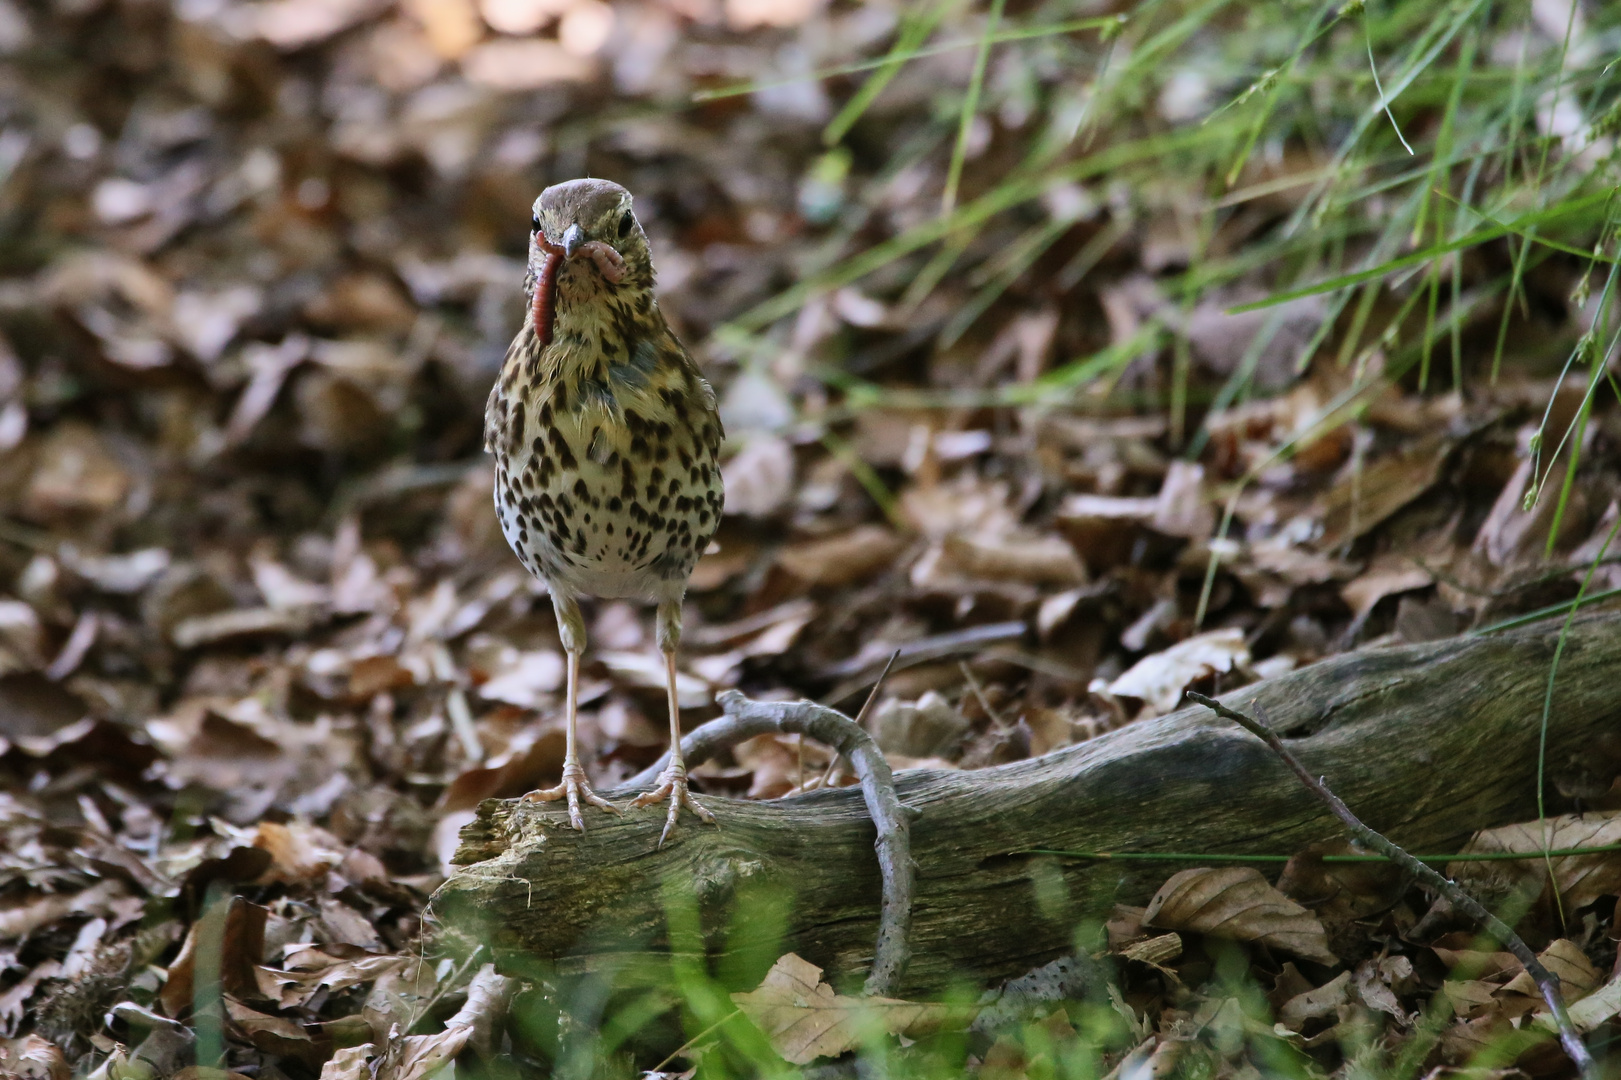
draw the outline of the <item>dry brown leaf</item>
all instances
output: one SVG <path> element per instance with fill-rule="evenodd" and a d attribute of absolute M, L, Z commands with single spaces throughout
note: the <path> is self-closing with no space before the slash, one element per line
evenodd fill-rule
<path fill-rule="evenodd" d="M 445 1023 L 444 1031 L 434 1034 L 391 1038 L 373 1071 L 374 1080 L 425 1080 L 457 1056 L 470 1042 L 486 1057 L 489 1053 L 491 1037 L 503 1021 L 509 1000 L 516 987 L 516 981 L 496 974 L 493 964 L 485 964 L 468 985 L 466 1004 Z"/>
<path fill-rule="evenodd" d="M 337 944 L 299 944 L 286 946 L 284 963 L 289 970 L 279 971 L 261 966 L 255 968 L 255 980 L 260 996 L 276 1001 L 285 1009 L 303 1005 L 315 991 L 324 987 L 334 993 L 378 979 L 405 966 L 409 958 L 399 955 L 375 953 L 352 946 Z"/>
<path fill-rule="evenodd" d="M 505 666 L 477 688 L 480 697 L 486 700 L 503 702 L 534 710 L 549 703 L 552 695 L 563 687 L 565 675 L 565 664 L 562 654 L 553 650 L 534 650 L 517 653 L 510 657 L 504 657 Z"/>
<path fill-rule="evenodd" d="M 1584 1032 L 1592 1031 L 1621 1013 L 1621 978 L 1613 978 L 1602 986 L 1573 1003 L 1569 1009 L 1571 1021 L 1578 1030 Z M 1549 1031 L 1556 1030 L 1551 1014 L 1544 1012 L 1537 1015 L 1533 1021 L 1537 1026 Z"/>
<path fill-rule="evenodd" d="M 192 925 L 179 955 L 169 968 L 167 978 L 158 996 L 168 1016 L 179 1017 L 192 1006 L 197 953 L 205 937 L 217 942 L 220 986 L 224 993 L 240 997 L 251 997 L 258 993 L 258 965 L 263 955 L 265 927 L 269 910 L 234 895 L 226 904 L 218 904 Z"/>
<path fill-rule="evenodd" d="M 1150 902 L 1143 917 L 1143 925 L 1165 929 L 1197 932 L 1220 938 L 1262 943 L 1320 963 L 1333 964 L 1339 961 L 1329 949 L 1322 925 L 1314 916 L 1270 885 L 1257 870 L 1247 867 L 1194 868 L 1177 873 L 1167 880 Z"/>
<path fill-rule="evenodd" d="M 803 780 L 815 779 L 825 769 L 831 758 L 830 751 L 818 743 L 810 741 L 799 742 L 801 736 L 767 733 L 739 743 L 733 752 L 738 765 L 753 772 L 747 797 L 753 799 L 777 798 L 798 788 Z M 801 761 L 804 771 L 801 776 Z"/>
<path fill-rule="evenodd" d="M 40 464 L 23 493 L 21 509 L 30 518 L 44 522 L 62 521 L 78 515 L 106 513 L 121 505 L 135 482 L 122 459 L 93 428 L 76 422 L 67 422 L 55 426 L 40 448 Z"/>
<path fill-rule="evenodd" d="M 1153 528 L 1166 535 L 1202 541 L 1210 536 L 1216 523 L 1214 510 L 1204 491 L 1204 466 L 1177 459 L 1169 464 L 1151 521 Z"/>
<path fill-rule="evenodd" d="M 591 59 L 576 54 L 554 41 L 542 38 L 488 40 L 474 46 L 461 58 L 462 72 L 470 82 L 503 91 L 530 90 L 553 83 L 585 81 L 595 73 L 596 65 Z"/>
<path fill-rule="evenodd" d="M 247 1006 L 228 993 L 224 998 L 226 1012 L 231 1021 L 249 1040 L 257 1048 L 268 1053 L 292 1056 L 308 1067 L 323 1063 L 324 1055 L 305 1028 L 292 1020 L 264 1013 Z"/>
<path fill-rule="evenodd" d="M 1601 972 L 1595 967 L 1576 943 L 1566 938 L 1559 938 L 1537 955 L 1546 969 L 1560 980 L 1561 998 L 1568 1004 L 1576 1002 L 1594 991 L 1604 979 Z M 1521 971 L 1502 989 L 1506 992 L 1541 998 L 1541 992 L 1529 972 Z"/>
<path fill-rule="evenodd" d="M 1242 629 L 1229 628 L 1212 631 L 1192 637 L 1158 653 L 1144 657 L 1109 685 L 1108 691 L 1117 696 L 1138 698 L 1145 702 L 1145 717 L 1169 713 L 1177 708 L 1187 686 L 1214 673 L 1224 673 L 1249 664 L 1249 654 Z"/>
<path fill-rule="evenodd" d="M 1459 1065 L 1485 1052 L 1499 1055 L 1510 1052 L 1510 1041 L 1517 1033 L 1508 1018 L 1493 1010 L 1468 1020 L 1460 1020 L 1442 1032 L 1440 1042 L 1443 1060 Z M 1519 1035 L 1522 1040 L 1527 1036 Z"/>
<path fill-rule="evenodd" d="M 916 758 L 925 758 L 946 755 L 959 746 L 969 730 L 969 721 L 938 692 L 928 691 L 915 703 L 885 698 L 873 712 L 870 724 L 880 748 L 885 754 Z"/>
<path fill-rule="evenodd" d="M 372 1080 L 370 1061 L 376 1054 L 376 1044 L 369 1042 L 357 1046 L 340 1049 L 321 1067 L 320 1080 Z"/>
<path fill-rule="evenodd" d="M 805 21 L 825 4 L 825 0 L 725 0 L 725 9 L 728 23 L 736 30 L 745 30 L 756 27 L 784 27 L 793 26 Z"/>
<path fill-rule="evenodd" d="M 261 881 L 264 884 L 278 883 L 291 884 L 325 878 L 326 872 L 344 862 L 346 846 L 329 832 L 307 822 L 295 821 L 287 825 L 267 821 L 259 823 L 253 846 L 269 851 L 274 862 Z"/>
<path fill-rule="evenodd" d="M 837 586 L 855 583 L 888 568 L 906 546 L 906 541 L 890 530 L 878 525 L 863 525 L 845 533 L 823 539 L 802 542 L 785 546 L 778 554 L 778 563 L 792 575 L 810 585 Z"/>
<path fill-rule="evenodd" d="M 1528 854 L 1550 849 L 1621 845 L 1621 810 L 1549 818 L 1545 828 L 1534 821 L 1478 832 L 1464 848 L 1464 853 L 1510 852 Z M 1579 908 L 1603 896 L 1621 895 L 1621 852 L 1559 857 L 1552 859 L 1554 879 L 1566 908 Z M 1535 895 L 1547 889 L 1547 862 L 1541 859 L 1449 863 L 1445 872 L 1466 889 L 1489 896 L 1501 896 L 1524 890 Z"/>
<path fill-rule="evenodd" d="M 666 689 L 667 674 L 663 660 L 647 650 L 633 652 L 601 652 L 596 658 L 606 666 L 615 680 L 623 686 L 662 691 Z M 705 707 L 713 701 L 711 687 L 702 680 L 685 672 L 677 671 L 676 688 L 679 707 L 684 709 Z"/>
<path fill-rule="evenodd" d="M 771 516 L 788 504 L 795 492 L 795 464 L 791 446 L 779 436 L 763 433 L 754 433 L 740 451 L 727 462 L 723 472 L 724 490 L 724 512 L 728 515 L 739 515 L 762 518 Z"/>
<path fill-rule="evenodd" d="M 10 898 L 4 906 L 0 906 L 0 940 L 19 940 L 37 929 L 71 914 L 85 913 L 98 916 L 109 914 L 111 901 L 125 892 L 123 883 L 116 880 L 105 880 L 77 893 L 24 894 Z"/>
<path fill-rule="evenodd" d="M 1308 1020 L 1322 1019 L 1336 1016 L 1338 1008 L 1350 1001 L 1352 972 L 1343 972 L 1324 985 L 1296 995 L 1284 1003 L 1279 1010 L 1279 1021 L 1291 1030 L 1300 1032 Z"/>
<path fill-rule="evenodd" d="M 1345 474 L 1325 496 L 1323 510 L 1324 532 L 1316 543 L 1319 550 L 1330 551 L 1367 533 L 1427 491 L 1438 479 L 1443 465 L 1456 442 L 1448 435 L 1434 435 L 1389 456 Z"/>
<path fill-rule="evenodd" d="M 288 51 L 299 49 L 324 40 L 376 13 L 385 6 L 380 0 L 268 0 L 249 9 L 254 17 L 254 28 L 259 36 L 277 48 Z"/>
<path fill-rule="evenodd" d="M 1448 980 L 1442 984 L 1441 992 L 1452 1005 L 1455 1015 L 1465 1018 L 1476 1016 L 1496 1005 L 1495 995 L 1500 988 L 1495 984 L 1481 980 Z"/>
<path fill-rule="evenodd" d="M 90 722 L 86 703 L 71 691 L 42 674 L 29 672 L 0 676 L 0 738 L 34 756 L 43 757 L 71 740 L 82 737 Z"/>
<path fill-rule="evenodd" d="M 1132 551 L 1161 508 L 1159 499 L 1085 494 L 1067 496 L 1058 511 L 1058 523 L 1090 569 L 1097 572 L 1129 561 Z"/>
<path fill-rule="evenodd" d="M 821 978 L 822 969 L 789 952 L 778 960 L 755 991 L 731 994 L 732 1002 L 768 1036 L 774 1049 L 789 1063 L 803 1065 L 819 1057 L 836 1056 L 860 1045 L 871 1024 L 892 1034 L 914 1036 L 932 1031 L 966 1014 L 937 1004 L 917 1003 L 882 997 L 854 997 L 836 994 Z"/>
<path fill-rule="evenodd" d="M 439 55 L 448 59 L 456 59 L 468 51 L 483 35 L 478 14 L 472 0 L 409 0 L 401 6 L 423 26 L 430 44 Z"/>
<path fill-rule="evenodd" d="M 17 983 L 0 994 L 0 1035 L 11 1035 L 16 1031 L 30 1001 L 39 985 L 46 980 L 58 977 L 63 967 L 58 961 L 49 960 L 34 968 Z"/>
<path fill-rule="evenodd" d="M 0 1076 L 15 1077 L 19 1080 L 69 1080 L 71 1069 L 61 1049 L 51 1042 L 36 1034 L 30 1034 L 21 1038 L 6 1041 L 0 1045 Z"/>
<path fill-rule="evenodd" d="M 942 563 L 949 569 L 970 578 L 1021 582 L 1062 588 L 1084 584 L 1087 580 L 1086 569 L 1070 544 L 1060 537 L 1022 534 L 1002 535 L 954 534 L 944 538 Z"/>
<path fill-rule="evenodd" d="M 1341 587 L 1341 595 L 1356 617 L 1365 617 L 1385 597 L 1427 587 L 1433 583 L 1433 576 L 1405 558 L 1379 559 L 1365 572 Z"/>
<path fill-rule="evenodd" d="M 1352 984 L 1357 998 L 1370 1009 L 1390 1015 L 1400 1021 L 1406 1021 L 1407 1015 L 1397 998 L 1397 987 L 1411 983 L 1413 975 L 1412 963 L 1404 956 L 1391 956 L 1378 961 L 1370 959 L 1359 964 L 1352 974 Z"/>
<path fill-rule="evenodd" d="M 1471 932 L 1458 931 L 1446 935 L 1431 945 L 1432 950 L 1450 972 L 1462 978 L 1488 980 L 1519 972 L 1521 968 L 1518 959 L 1506 951 L 1482 951 L 1472 947 L 1477 939 Z"/>

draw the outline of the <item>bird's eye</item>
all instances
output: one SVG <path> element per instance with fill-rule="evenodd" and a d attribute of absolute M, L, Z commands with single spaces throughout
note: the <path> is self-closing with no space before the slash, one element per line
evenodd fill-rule
<path fill-rule="evenodd" d="M 632 212 L 627 209 L 623 214 L 619 222 L 617 232 L 617 236 L 621 239 L 625 238 L 629 233 L 634 223 L 634 218 Z"/>
<path fill-rule="evenodd" d="M 541 223 L 537 213 L 532 218 L 532 224 L 531 222 L 532 232 L 538 233 L 541 228 Z"/>

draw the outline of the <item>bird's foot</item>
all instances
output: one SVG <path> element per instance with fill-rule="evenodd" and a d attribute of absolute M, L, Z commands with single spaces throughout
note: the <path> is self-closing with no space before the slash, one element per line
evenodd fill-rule
<path fill-rule="evenodd" d="M 580 806 L 582 801 L 617 815 L 621 812 L 614 804 L 596 794 L 592 789 L 583 768 L 577 760 L 565 761 L 560 784 L 553 788 L 533 790 L 521 797 L 525 800 L 547 802 L 567 798 L 570 825 L 577 830 L 584 832 L 584 824 Z"/>
<path fill-rule="evenodd" d="M 632 800 L 631 807 L 644 807 L 669 799 L 669 808 L 667 818 L 657 846 L 662 847 L 676 823 L 682 806 L 688 807 L 701 819 L 710 824 L 718 824 L 714 815 L 690 794 L 684 764 L 673 762 L 660 774 L 658 787 Z"/>

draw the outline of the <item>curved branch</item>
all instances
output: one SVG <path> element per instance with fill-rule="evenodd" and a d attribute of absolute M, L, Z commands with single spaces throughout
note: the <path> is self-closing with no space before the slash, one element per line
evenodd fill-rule
<path fill-rule="evenodd" d="M 683 758 L 693 767 L 728 747 L 764 733 L 802 734 L 832 748 L 852 762 L 867 807 L 877 831 L 876 847 L 882 883 L 882 897 L 873 966 L 864 984 L 865 993 L 891 997 L 897 992 L 909 958 L 908 936 L 914 887 L 913 863 L 910 854 L 908 812 L 899 801 L 890 767 L 870 734 L 838 711 L 810 701 L 764 702 L 751 700 L 736 690 L 726 691 L 717 697 L 725 715 L 698 728 L 681 739 Z M 623 784 L 614 793 L 651 784 L 668 762 L 668 754 Z"/>

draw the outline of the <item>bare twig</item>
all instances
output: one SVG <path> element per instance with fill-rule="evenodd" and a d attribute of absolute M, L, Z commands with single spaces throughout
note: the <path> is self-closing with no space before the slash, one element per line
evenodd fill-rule
<path fill-rule="evenodd" d="M 901 649 L 896 649 L 877 676 L 869 692 L 860 709 L 853 719 L 856 726 L 866 730 L 868 717 L 883 687 L 901 654 Z M 816 787 L 827 788 L 837 769 L 842 756 L 836 751 L 830 759 L 824 772 L 819 779 Z M 800 791 L 805 790 L 801 780 Z"/>
<path fill-rule="evenodd" d="M 877 832 L 876 843 L 882 886 L 882 899 L 873 964 L 864 986 L 867 994 L 889 996 L 896 993 L 910 956 L 908 937 L 915 877 L 910 852 L 908 812 L 899 801 L 890 767 L 872 737 L 858 724 L 837 711 L 814 702 L 762 702 L 750 700 L 737 691 L 726 691 L 717 698 L 725 714 L 684 736 L 681 751 L 690 768 L 724 749 L 760 734 L 776 732 L 805 735 L 832 748 L 852 763 Z M 627 788 L 649 784 L 664 766 L 662 759 L 622 785 Z"/>
<path fill-rule="evenodd" d="M 1559 990 L 1559 979 L 1546 969 L 1532 949 L 1509 927 L 1448 878 L 1406 852 L 1389 839 L 1361 822 L 1321 779 L 1310 774 L 1270 727 L 1213 699 L 1190 691 L 1186 697 L 1239 725 L 1263 741 L 1277 755 L 1315 796 L 1326 804 L 1360 843 L 1385 855 L 1404 870 L 1445 897 L 1458 910 L 1474 920 L 1517 957 L 1539 987 L 1557 1025 L 1560 1043 L 1585 1080 L 1596 1080 L 1601 1075 L 1565 1008 Z"/>
<path fill-rule="evenodd" d="M 1002 717 L 991 705 L 978 681 L 973 675 L 966 662 L 959 660 L 959 667 L 971 691 L 993 724 L 1000 730 L 1006 730 L 1009 726 Z"/>

